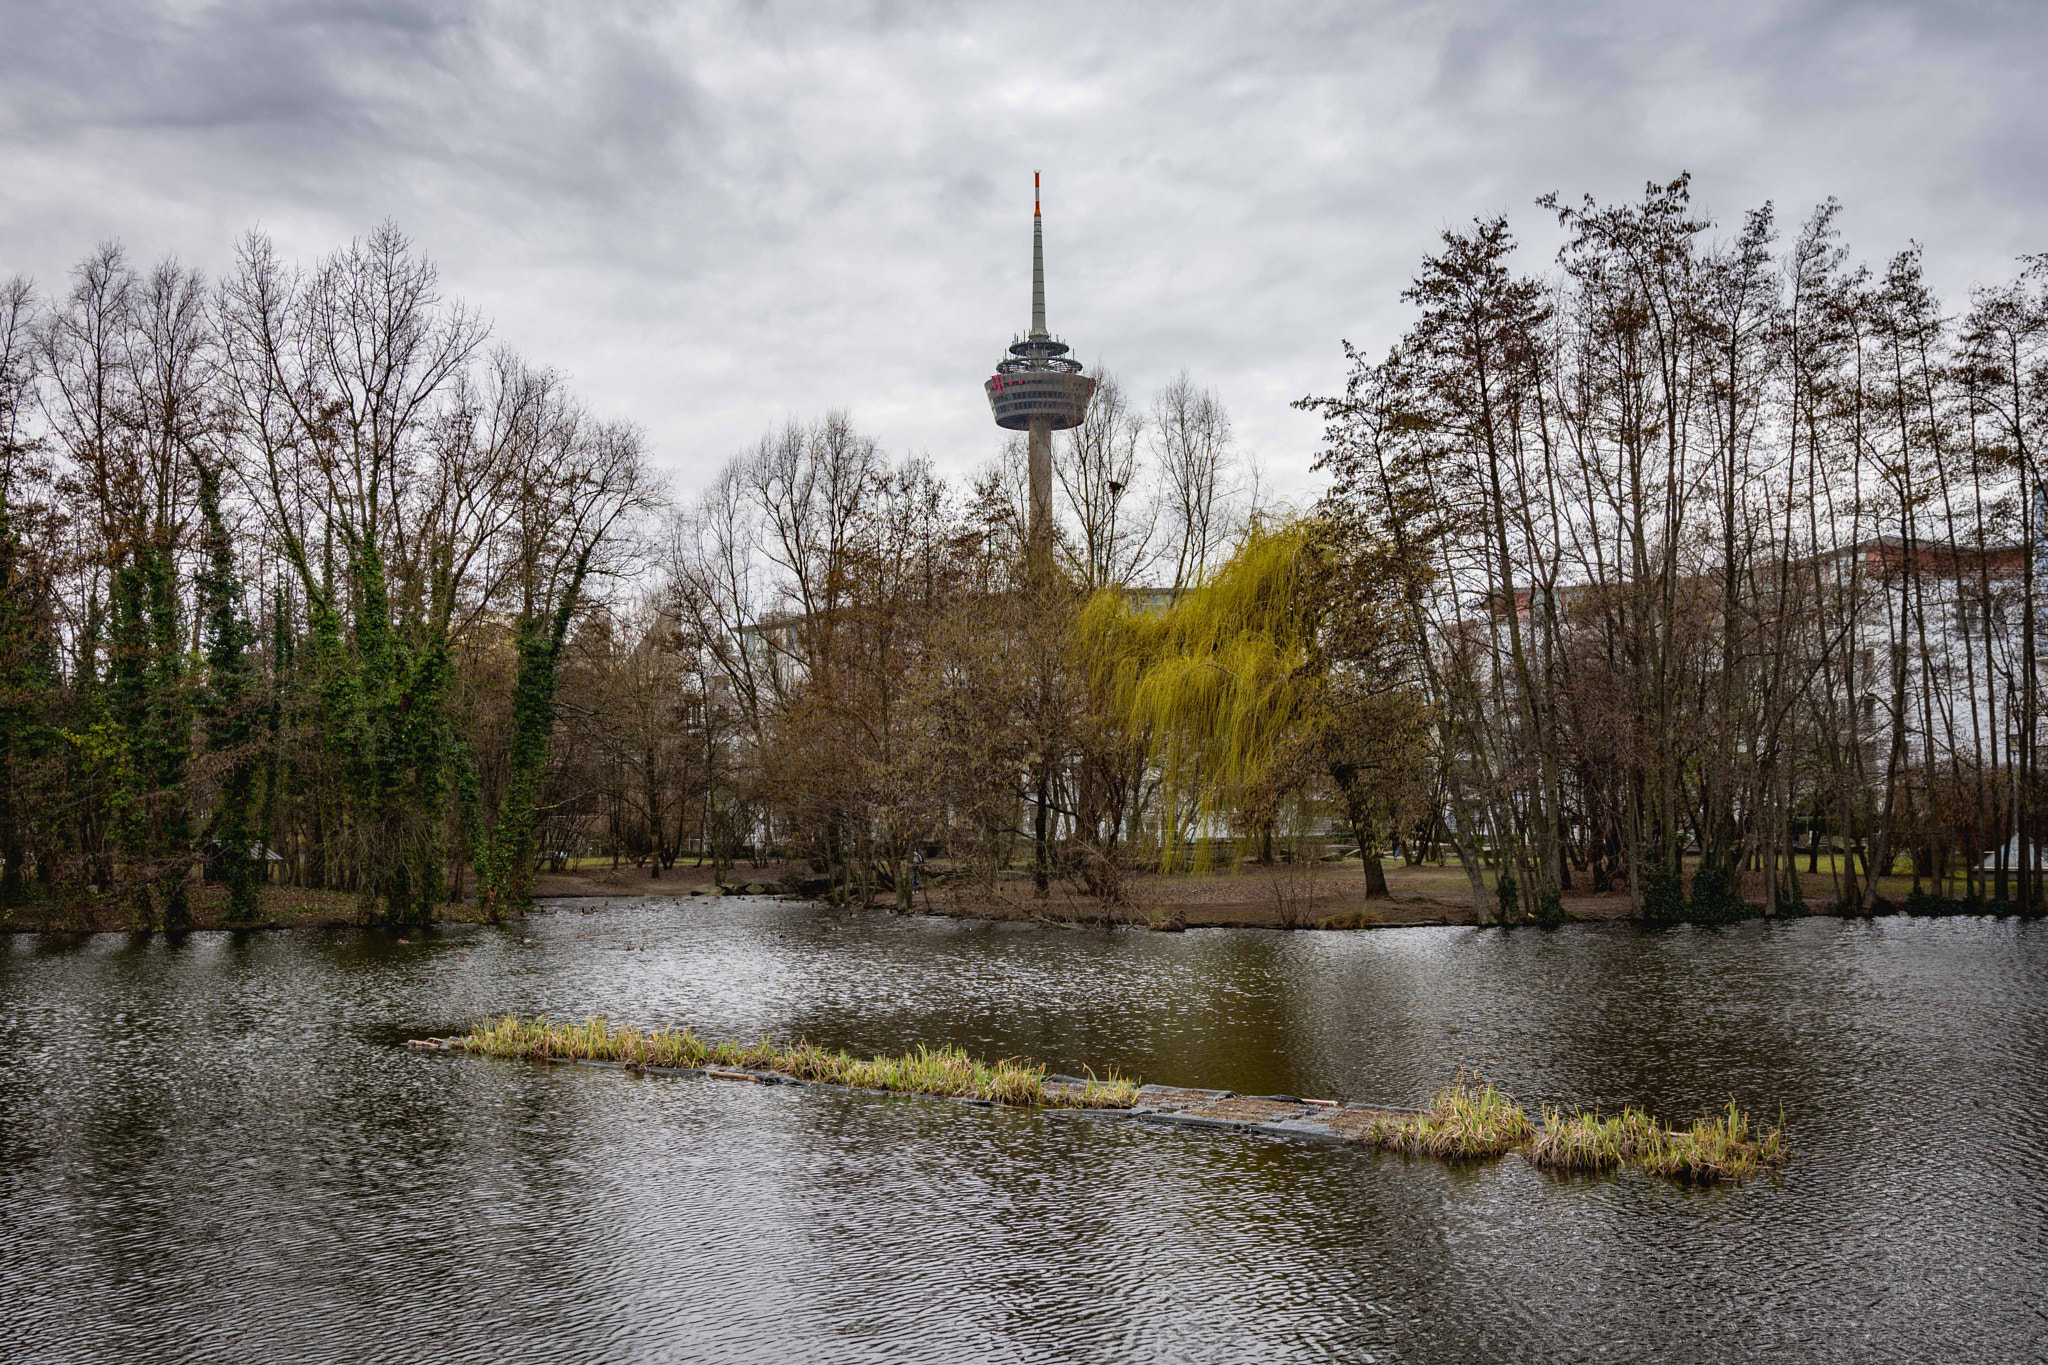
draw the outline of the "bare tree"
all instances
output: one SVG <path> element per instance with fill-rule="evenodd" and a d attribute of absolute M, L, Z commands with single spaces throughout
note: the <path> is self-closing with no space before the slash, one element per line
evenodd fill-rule
<path fill-rule="evenodd" d="M 1184 371 L 1156 394 L 1150 419 L 1152 448 L 1160 475 L 1160 514 L 1165 540 L 1161 553 L 1172 556 L 1172 589 L 1177 593 L 1199 582 L 1214 564 L 1236 529 L 1233 521 L 1234 471 L 1231 424 L 1227 413 L 1213 390 L 1199 388 Z"/>
<path fill-rule="evenodd" d="M 1137 450 L 1146 424 L 1113 376 L 1102 373 L 1083 421 L 1055 450 L 1054 473 L 1065 500 L 1072 537 L 1070 557 L 1077 584 L 1084 592 L 1135 583 L 1152 563 L 1159 510 L 1157 499 L 1147 498 L 1139 487 L 1142 471 Z"/>

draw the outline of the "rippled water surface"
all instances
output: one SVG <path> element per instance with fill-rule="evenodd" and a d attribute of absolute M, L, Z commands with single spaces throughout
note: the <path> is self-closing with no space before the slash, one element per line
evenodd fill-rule
<path fill-rule="evenodd" d="M 512 929 L 447 926 L 405 943 L 365 930 L 0 939 L 0 1357 L 20 1361 L 760 1360 L 2044 1360 L 2048 1348 L 2048 926 L 1994 920 L 1811 922 L 1674 930 L 1088 933 L 705 900 L 567 903 Z M 925 1042 L 1231 1089 L 1417 1102 L 1466 1065 L 1535 1102 L 1638 1104 L 1679 1119 L 1727 1102 L 1784 1116 L 1800 1156 L 1780 1178 L 1702 1191 L 1634 1175 L 1551 1178 L 1514 1157 L 1462 1169 L 1348 1150 L 1052 1115 L 409 1053 L 404 1038 L 455 1030 L 487 1012 L 542 1012 L 894 1051 Z"/>

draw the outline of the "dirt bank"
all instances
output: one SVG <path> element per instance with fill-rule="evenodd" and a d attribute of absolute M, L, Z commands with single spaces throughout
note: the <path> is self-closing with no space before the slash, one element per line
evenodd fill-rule
<path fill-rule="evenodd" d="M 276 929 L 356 925 L 363 923 L 361 903 L 355 893 L 272 886 L 264 886 L 257 923 L 235 927 L 222 922 L 228 905 L 225 886 L 198 884 L 189 887 L 191 929 L 247 928 Z M 139 918 L 133 906 L 113 896 L 90 896 L 66 902 L 35 901 L 9 908 L 0 918 L 0 932 L 114 932 L 139 930 Z M 478 917 L 474 904 L 437 907 L 437 918 L 444 920 L 472 920 Z"/>
<path fill-rule="evenodd" d="M 1367 927 L 1474 923 L 1468 883 L 1459 867 L 1395 867 L 1388 870 L 1389 898 L 1368 899 L 1362 867 L 1351 862 L 1277 867 L 1248 866 L 1202 874 L 1135 873 L 1127 878 L 1121 903 L 1110 907 L 1063 880 L 1055 880 L 1044 900 L 1035 897 L 1028 872 L 1006 871 L 993 889 L 937 867 L 914 894 L 915 911 L 952 917 L 1124 923 L 1202 927 Z M 539 877 L 536 894 L 549 897 L 713 894 L 718 888 L 709 868 L 678 867 L 656 878 L 643 869 L 598 866 Z M 728 885 L 776 886 L 813 875 L 807 865 L 774 863 L 761 867 L 744 864 L 727 872 Z M 1567 893 L 1564 907 L 1573 918 L 1592 920 L 1623 919 L 1629 914 L 1627 896 Z M 874 902 L 878 909 L 893 904 L 893 896 L 883 892 Z"/>

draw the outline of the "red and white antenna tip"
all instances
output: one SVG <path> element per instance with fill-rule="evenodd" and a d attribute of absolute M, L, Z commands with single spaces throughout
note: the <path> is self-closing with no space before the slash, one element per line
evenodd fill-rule
<path fill-rule="evenodd" d="M 1040 173 L 1034 170 L 1034 216 L 1041 216 L 1040 201 Z"/>

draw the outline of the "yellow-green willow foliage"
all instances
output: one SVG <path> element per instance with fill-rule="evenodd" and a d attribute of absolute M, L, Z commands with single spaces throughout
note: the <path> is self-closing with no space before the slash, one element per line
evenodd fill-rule
<path fill-rule="evenodd" d="M 1076 654 L 1096 705 L 1146 743 L 1162 777 L 1162 862 L 1170 864 L 1176 851 L 1167 826 L 1174 812 L 1191 808 L 1203 823 L 1243 804 L 1242 798 L 1268 782 L 1296 744 L 1317 727 L 1304 723 L 1319 704 L 1323 689 L 1313 662 L 1310 596 L 1304 589 L 1314 544 L 1309 524 L 1299 521 L 1250 529 L 1226 564 L 1163 610 L 1147 610 L 1117 590 L 1099 592 L 1084 606 L 1076 625 Z"/>

